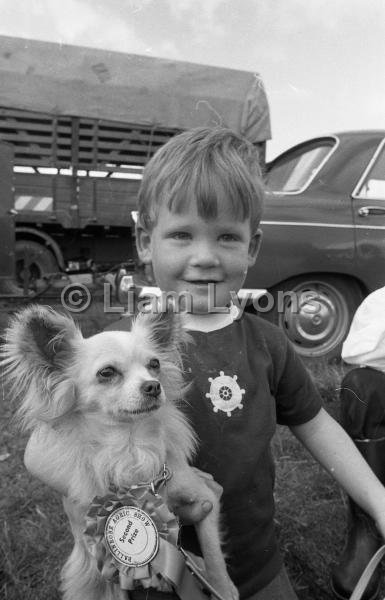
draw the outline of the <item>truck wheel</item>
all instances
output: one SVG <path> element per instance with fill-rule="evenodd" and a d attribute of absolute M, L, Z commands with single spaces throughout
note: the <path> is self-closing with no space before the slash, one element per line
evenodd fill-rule
<path fill-rule="evenodd" d="M 356 310 L 364 296 L 356 281 L 336 276 L 318 276 L 314 276 L 293 278 L 276 287 L 272 292 L 274 299 L 274 309 L 267 318 L 276 322 L 292 343 L 299 354 L 305 357 L 322 357 L 329 359 L 340 357 L 342 344 L 348 333 L 351 321 Z M 295 292 L 289 296 L 288 292 Z"/>
<path fill-rule="evenodd" d="M 37 289 L 37 282 L 55 272 L 59 271 L 59 267 L 53 254 L 45 247 L 39 243 L 28 240 L 17 240 L 15 246 L 16 278 L 19 285 L 23 287 L 26 274 L 28 279 L 28 289 Z M 28 263 L 28 270 L 27 275 L 25 272 L 25 264 L 26 258 Z"/>

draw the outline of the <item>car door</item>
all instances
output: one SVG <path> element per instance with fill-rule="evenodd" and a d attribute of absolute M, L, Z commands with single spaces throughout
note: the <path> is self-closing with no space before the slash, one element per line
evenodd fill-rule
<path fill-rule="evenodd" d="M 350 272 L 354 270 L 354 231 L 352 222 L 350 194 L 353 186 L 348 190 L 335 188 L 335 163 L 344 159 L 344 151 L 343 146 L 335 136 L 325 136 L 301 144 L 282 154 L 271 164 L 267 178 L 267 191 L 264 215 L 261 224 L 263 235 L 262 247 L 255 266 L 249 272 L 246 284 L 247 288 L 271 288 L 291 278 L 310 274 Z"/>
<path fill-rule="evenodd" d="M 365 279 L 371 291 L 385 285 L 385 137 L 378 146 L 352 194 L 352 202 L 356 239 L 356 252 L 357 270 L 365 274 Z"/>

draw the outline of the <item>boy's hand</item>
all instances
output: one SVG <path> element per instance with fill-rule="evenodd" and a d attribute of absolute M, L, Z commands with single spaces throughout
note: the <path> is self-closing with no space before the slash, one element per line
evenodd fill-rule
<path fill-rule="evenodd" d="M 220 498 L 223 492 L 223 488 L 217 483 L 216 483 L 211 475 L 195 468 L 188 468 L 188 470 L 174 472 L 173 476 L 167 485 L 168 503 L 170 509 L 180 518 L 181 522 L 185 525 L 198 523 L 202 520 L 210 513 L 213 508 L 213 499 L 219 503 Z"/>

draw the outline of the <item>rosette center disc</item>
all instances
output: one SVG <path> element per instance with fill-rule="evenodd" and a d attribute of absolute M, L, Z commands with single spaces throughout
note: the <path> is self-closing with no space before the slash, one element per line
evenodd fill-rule
<path fill-rule="evenodd" d="M 134 506 L 124 506 L 113 511 L 106 521 L 105 530 L 105 539 L 109 549 L 114 558 L 122 564 L 134 567 L 148 564 L 154 557 L 158 550 L 159 541 L 157 528 L 154 522 L 148 514 L 141 509 Z"/>

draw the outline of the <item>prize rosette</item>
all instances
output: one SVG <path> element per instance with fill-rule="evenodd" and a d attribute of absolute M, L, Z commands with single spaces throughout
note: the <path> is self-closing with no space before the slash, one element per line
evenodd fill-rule
<path fill-rule="evenodd" d="M 90 551 L 96 561 L 98 569 L 103 577 L 125 590 L 150 587 L 164 591 L 174 588 L 183 600 L 207 599 L 186 565 L 184 555 L 177 548 L 179 526 L 176 516 L 168 509 L 161 496 L 153 493 L 147 488 L 130 488 L 110 493 L 102 497 L 95 497 L 87 513 L 84 535 Z"/>

